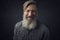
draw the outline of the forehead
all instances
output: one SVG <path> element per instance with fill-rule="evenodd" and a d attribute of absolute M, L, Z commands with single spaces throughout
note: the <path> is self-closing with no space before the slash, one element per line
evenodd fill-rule
<path fill-rule="evenodd" d="M 37 10 L 37 9 L 36 5 L 32 4 L 30 5 L 25 9 L 28 10 Z"/>

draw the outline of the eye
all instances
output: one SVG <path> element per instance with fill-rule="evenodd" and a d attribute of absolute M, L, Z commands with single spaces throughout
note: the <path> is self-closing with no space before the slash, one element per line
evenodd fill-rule
<path fill-rule="evenodd" d="M 38 13 L 34 10 L 31 12 L 34 14 Z"/>
<path fill-rule="evenodd" d="M 29 12 L 29 10 L 26 11 Z"/>

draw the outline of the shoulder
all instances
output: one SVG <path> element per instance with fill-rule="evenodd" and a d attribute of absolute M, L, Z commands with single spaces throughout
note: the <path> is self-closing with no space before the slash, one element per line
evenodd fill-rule
<path fill-rule="evenodd" d="M 37 22 L 37 27 L 38 25 L 40 29 L 43 30 L 50 30 L 47 28 L 49 27 L 39 21 L 38 19 Z"/>
<path fill-rule="evenodd" d="M 45 25 L 43 24 L 42 23 L 40 27 L 42 28 L 40 28 L 41 34 L 44 34 L 45 36 L 49 36 L 50 34 L 49 28 Z"/>
<path fill-rule="evenodd" d="M 37 26 L 39 26 L 40 31 L 43 32 L 49 32 L 49 30 L 48 26 L 42 23 L 38 20 L 37 22 Z"/>
<path fill-rule="evenodd" d="M 22 21 L 20 21 L 15 24 L 15 29 L 20 27 L 22 23 Z"/>
<path fill-rule="evenodd" d="M 50 34 L 49 28 L 45 25 L 44 24 L 40 24 L 40 30 L 41 36 L 45 35 L 43 36 L 49 36 Z"/>
<path fill-rule="evenodd" d="M 49 29 L 46 25 L 42 24 L 39 26 L 41 26 L 41 30 L 45 31 L 49 31 Z"/>

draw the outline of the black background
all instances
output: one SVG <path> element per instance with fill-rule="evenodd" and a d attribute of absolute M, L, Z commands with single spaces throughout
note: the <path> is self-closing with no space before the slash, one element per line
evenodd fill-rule
<path fill-rule="evenodd" d="M 13 35 L 14 25 L 21 20 L 22 20 L 23 11 L 22 10 L 23 6 L 22 8 L 23 3 L 27 0 L 23 1 L 25 0 L 0 0 L 0 25 L 1 23 L 0 28 L 0 37 L 1 39 L 0 40 L 12 40 Z M 38 10 L 39 14 L 39 20 L 43 23 L 47 25 L 50 31 L 50 36 L 51 40 L 60 40 L 60 18 L 58 17 L 60 17 L 59 13 L 60 15 L 59 9 L 60 11 L 60 0 L 36 0 L 38 5 L 39 11 Z"/>

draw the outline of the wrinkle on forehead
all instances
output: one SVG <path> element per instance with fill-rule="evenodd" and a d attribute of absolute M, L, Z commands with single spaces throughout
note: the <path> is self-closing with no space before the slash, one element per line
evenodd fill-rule
<path fill-rule="evenodd" d="M 26 9 L 27 10 L 33 10 L 37 11 L 37 7 L 34 5 L 33 4 L 29 5 Z"/>

